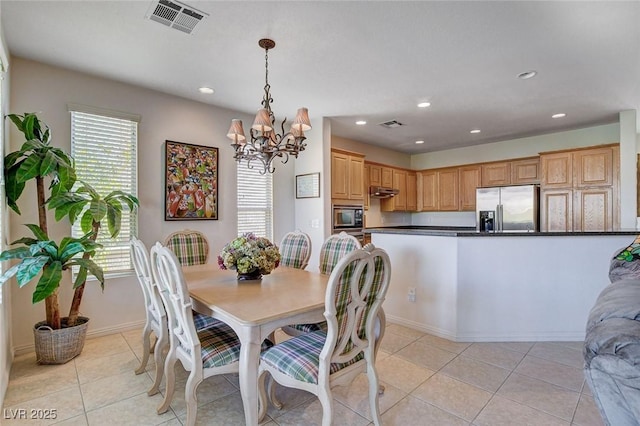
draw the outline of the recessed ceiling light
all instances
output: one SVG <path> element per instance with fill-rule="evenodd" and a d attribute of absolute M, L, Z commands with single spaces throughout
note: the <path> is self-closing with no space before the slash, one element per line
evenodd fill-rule
<path fill-rule="evenodd" d="M 417 106 L 420 108 L 426 108 L 430 106 L 432 104 L 429 102 L 422 102 L 417 104 Z"/>
<path fill-rule="evenodd" d="M 425 141 L 423 140 L 419 140 L 415 141 L 415 144 L 424 144 Z"/>
<path fill-rule="evenodd" d="M 533 70 L 525 72 L 518 74 L 518 76 L 517 77 L 524 80 L 532 78 L 536 76 L 537 75 L 537 71 Z"/>
<path fill-rule="evenodd" d="M 212 94 L 214 93 L 214 89 L 207 87 L 201 87 L 198 89 L 201 93 L 206 94 Z"/>
<path fill-rule="evenodd" d="M 479 129 L 474 129 L 469 132 L 472 134 L 477 134 L 481 132 L 481 130 Z"/>
<path fill-rule="evenodd" d="M 566 117 L 566 114 L 564 113 L 558 113 L 553 115 L 552 114 L 552 118 L 561 118 Z"/>
<path fill-rule="evenodd" d="M 356 121 L 355 124 L 360 125 L 365 125 L 367 122 L 363 120 L 358 120 L 360 121 Z"/>

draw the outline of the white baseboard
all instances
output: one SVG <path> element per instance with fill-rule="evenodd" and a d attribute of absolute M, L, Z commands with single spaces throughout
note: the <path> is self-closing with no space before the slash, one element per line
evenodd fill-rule
<path fill-rule="evenodd" d="M 529 333 L 467 333 L 469 334 L 451 332 L 451 331 L 428 326 L 424 324 L 387 314 L 386 319 L 388 323 L 401 325 L 415 330 L 420 331 L 457 342 L 525 342 L 548 341 L 584 341 L 585 336 L 585 332 L 555 332 Z"/>
<path fill-rule="evenodd" d="M 120 324 L 114 326 L 110 326 L 97 329 L 89 329 L 87 333 L 87 339 L 91 339 L 108 335 L 110 335 L 142 328 L 145 324 L 145 320 L 131 322 Z M 35 352 L 35 344 L 27 344 L 29 345 L 14 346 L 14 355 L 21 355 L 26 353 Z"/>

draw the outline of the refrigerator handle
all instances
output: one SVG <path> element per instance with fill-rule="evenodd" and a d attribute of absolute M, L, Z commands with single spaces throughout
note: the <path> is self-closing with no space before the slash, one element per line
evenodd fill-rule
<path fill-rule="evenodd" d="M 497 208 L 497 214 L 496 212 L 497 218 L 497 224 L 496 231 L 502 232 L 503 230 L 503 205 L 498 203 Z"/>

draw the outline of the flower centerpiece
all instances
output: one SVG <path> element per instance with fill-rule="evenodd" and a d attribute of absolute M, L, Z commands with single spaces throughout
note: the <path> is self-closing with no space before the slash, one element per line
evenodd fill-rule
<path fill-rule="evenodd" d="M 262 275 L 268 274 L 279 265 L 280 259 L 280 254 L 277 247 L 266 238 L 256 236 L 252 233 L 246 233 L 241 236 L 233 240 L 224 246 L 218 257 L 218 263 L 220 268 L 224 270 L 229 269 L 238 271 L 238 280 L 255 280 L 260 279 Z"/>

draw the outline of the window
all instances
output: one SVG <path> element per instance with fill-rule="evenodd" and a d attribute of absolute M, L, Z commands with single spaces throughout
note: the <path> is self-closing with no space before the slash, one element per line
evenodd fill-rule
<path fill-rule="evenodd" d="M 93 186 L 101 196 L 105 196 L 115 189 L 137 196 L 137 130 L 139 117 L 126 114 L 107 112 L 83 106 L 70 106 L 71 118 L 71 136 L 72 148 L 71 153 L 75 160 L 77 178 Z M 110 238 L 106 224 L 101 228 L 97 241 L 103 245 L 103 249 L 99 250 L 93 259 L 101 266 L 106 274 L 110 274 L 132 270 L 129 242 L 131 237 L 137 235 L 137 217 L 125 208 L 122 215 L 121 231 L 115 239 Z M 77 220 L 72 229 L 72 236 L 77 237 L 84 235 Z"/>
<path fill-rule="evenodd" d="M 273 213 L 272 192 L 273 183 L 272 174 L 266 173 L 261 175 L 259 171 L 260 167 L 249 169 L 245 161 L 237 162 L 237 199 L 238 221 L 238 235 L 248 232 L 252 232 L 259 236 L 263 236 L 273 241 Z"/>

